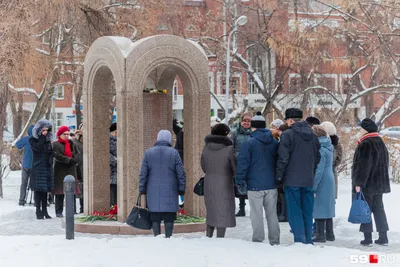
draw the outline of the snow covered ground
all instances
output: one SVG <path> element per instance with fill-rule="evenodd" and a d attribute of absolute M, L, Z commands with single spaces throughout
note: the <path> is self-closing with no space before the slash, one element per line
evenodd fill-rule
<path fill-rule="evenodd" d="M 359 226 L 350 224 L 347 221 L 351 198 L 350 191 L 350 184 L 348 180 L 340 180 L 339 195 L 336 208 L 337 216 L 334 220 L 336 241 L 314 246 L 308 245 L 294 244 L 287 223 L 281 223 L 281 245 L 272 247 L 267 243 L 251 243 L 251 237 L 252 231 L 249 217 L 238 218 L 236 228 L 228 229 L 226 239 L 211 239 L 205 238 L 203 233 L 175 235 L 172 239 L 156 238 L 149 236 L 123 236 L 75 234 L 75 240 L 65 240 L 64 231 L 61 227 L 61 220 L 54 218 L 50 220 L 39 221 L 35 220 L 34 207 L 30 206 L 21 207 L 17 205 L 19 192 L 20 178 L 20 172 L 12 172 L 10 176 L 4 180 L 4 198 L 0 200 L 0 267 L 27 266 L 32 267 L 41 266 L 74 267 L 139 266 L 143 267 L 166 266 L 227 266 L 231 267 L 240 266 L 266 266 L 271 267 L 280 266 L 295 267 L 316 266 L 330 267 L 337 266 L 366 266 L 371 264 L 355 264 L 350 262 L 350 257 L 367 256 L 374 254 L 387 255 L 392 262 L 394 257 L 395 262 L 391 264 L 380 263 L 380 265 L 400 266 L 400 217 L 398 205 L 400 198 L 400 185 L 392 185 L 392 193 L 384 196 L 385 205 L 390 227 L 389 238 L 390 243 L 388 247 L 377 246 L 369 247 L 363 247 L 358 244 L 363 235 L 357 231 Z M 50 215 L 54 215 L 54 206 L 49 207 Z"/>

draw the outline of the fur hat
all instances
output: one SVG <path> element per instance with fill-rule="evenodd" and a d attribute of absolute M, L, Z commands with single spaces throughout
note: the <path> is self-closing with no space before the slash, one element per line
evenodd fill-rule
<path fill-rule="evenodd" d="M 46 128 L 48 129 L 48 133 L 46 136 L 46 140 L 51 141 L 52 141 L 53 137 L 53 135 L 52 130 L 53 126 L 51 122 L 45 119 L 42 119 L 37 122 L 32 130 L 32 136 L 37 139 L 39 139 L 40 135 L 41 135 L 42 129 Z"/>
<path fill-rule="evenodd" d="M 112 132 L 116 131 L 117 129 L 117 124 L 115 121 L 114 124 L 113 122 L 109 128 L 109 131 Z"/>
<path fill-rule="evenodd" d="M 255 114 L 257 115 L 253 117 L 251 121 L 251 127 L 254 128 L 266 128 L 266 122 L 264 117 L 263 117 L 261 112 L 260 111 Z"/>
<path fill-rule="evenodd" d="M 337 134 L 337 130 L 335 126 L 332 122 L 326 121 L 325 121 L 321 123 L 321 126 L 323 126 L 329 136 L 332 136 Z"/>
<path fill-rule="evenodd" d="M 60 137 L 63 133 L 70 131 L 69 127 L 67 126 L 61 126 L 58 130 L 56 134 L 58 136 L 56 137 Z"/>
<path fill-rule="evenodd" d="M 365 118 L 361 123 L 361 127 L 367 131 L 369 133 L 373 133 L 378 131 L 378 127 L 374 121 L 368 118 Z"/>
<path fill-rule="evenodd" d="M 223 123 L 218 123 L 220 124 L 217 124 L 212 128 L 211 133 L 212 135 L 227 136 L 229 134 L 230 130 L 230 129 L 227 125 Z"/>
<path fill-rule="evenodd" d="M 318 138 L 321 137 L 326 136 L 328 135 L 325 129 L 320 125 L 316 125 L 312 126 L 312 128 L 314 132 Z"/>
<path fill-rule="evenodd" d="M 294 108 L 290 108 L 285 111 L 285 120 L 299 118 L 297 119 L 302 119 L 303 117 L 303 113 L 300 109 Z"/>
<path fill-rule="evenodd" d="M 318 118 L 311 116 L 310 116 L 306 118 L 306 122 L 311 126 L 318 125 L 320 125 L 320 120 Z"/>
<path fill-rule="evenodd" d="M 282 133 L 283 132 L 289 129 L 290 128 L 287 123 L 284 124 L 279 127 L 279 129 Z"/>
<path fill-rule="evenodd" d="M 170 145 L 172 140 L 172 135 L 170 131 L 166 130 L 160 130 L 157 136 L 157 141 L 165 141 L 169 143 Z"/>
<path fill-rule="evenodd" d="M 284 123 L 283 121 L 279 119 L 277 119 L 273 120 L 270 124 L 270 128 L 272 128 L 279 129 Z"/>

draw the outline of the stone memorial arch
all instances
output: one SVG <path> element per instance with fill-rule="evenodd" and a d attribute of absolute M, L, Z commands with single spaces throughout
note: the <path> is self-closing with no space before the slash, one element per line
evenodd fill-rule
<path fill-rule="evenodd" d="M 180 78 L 184 91 L 184 117 L 185 121 L 184 156 L 187 179 L 185 201 L 185 210 L 191 214 L 204 215 L 203 199 L 193 194 L 193 186 L 201 176 L 200 158 L 205 136 L 209 133 L 210 125 L 209 66 L 205 53 L 197 44 L 179 37 L 170 35 L 157 35 L 134 42 L 124 37 L 102 37 L 96 40 L 90 48 L 85 60 L 83 88 L 84 110 L 84 153 L 85 179 L 84 188 L 85 214 L 91 213 L 95 210 L 108 210 L 110 190 L 109 149 L 109 110 L 111 98 L 115 93 L 117 114 L 118 186 L 118 220 L 123 222 L 136 202 L 138 191 L 139 172 L 144 151 L 155 142 L 155 133 L 164 128 L 172 129 L 172 89 L 176 74 Z M 149 78 L 153 80 L 157 88 L 168 90 L 160 105 L 156 100 L 145 100 L 143 91 Z"/>

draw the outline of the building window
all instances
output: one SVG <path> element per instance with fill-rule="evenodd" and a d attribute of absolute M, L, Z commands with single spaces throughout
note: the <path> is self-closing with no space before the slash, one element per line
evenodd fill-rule
<path fill-rule="evenodd" d="M 254 51 L 250 50 L 248 54 L 249 62 L 256 75 L 261 79 L 262 67 L 262 61 L 258 54 Z M 249 94 L 259 94 L 259 89 L 256 85 L 253 78 L 248 76 L 248 88 Z"/>
<path fill-rule="evenodd" d="M 205 0 L 184 0 L 184 5 L 187 6 L 193 6 L 206 7 L 206 3 Z"/>
<path fill-rule="evenodd" d="M 178 82 L 176 78 L 173 85 L 173 101 L 175 102 L 177 101 L 178 91 Z"/>
<path fill-rule="evenodd" d="M 64 99 L 64 86 L 57 85 L 59 86 L 55 86 L 54 93 L 54 94 L 57 100 L 58 99 Z"/>
<path fill-rule="evenodd" d="M 56 127 L 57 131 L 64 123 L 63 114 L 62 112 L 60 113 L 56 113 Z"/>

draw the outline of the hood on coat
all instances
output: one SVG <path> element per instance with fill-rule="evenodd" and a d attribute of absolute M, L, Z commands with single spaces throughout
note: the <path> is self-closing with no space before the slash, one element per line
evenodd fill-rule
<path fill-rule="evenodd" d="M 32 136 L 32 132 L 34 127 L 34 125 L 31 125 L 28 129 L 27 133 L 28 133 L 29 136 Z"/>
<path fill-rule="evenodd" d="M 327 149 L 331 151 L 333 151 L 333 147 L 330 139 L 328 136 L 321 136 L 323 137 L 319 137 L 319 141 L 321 146 L 322 149 L 322 147 Z"/>
<path fill-rule="evenodd" d="M 267 129 L 263 128 L 258 128 L 256 131 L 252 132 L 252 137 L 258 140 L 263 143 L 268 144 L 272 142 L 273 138 L 271 131 Z"/>
<path fill-rule="evenodd" d="M 40 136 L 43 128 L 48 128 L 48 133 L 45 140 L 52 141 L 53 137 L 52 129 L 53 127 L 52 123 L 50 121 L 43 119 L 37 122 L 32 130 L 32 136 L 37 139 L 39 139 Z"/>
<path fill-rule="evenodd" d="M 157 140 L 154 146 L 166 146 L 171 147 L 171 146 L 170 142 L 169 142 L 165 140 L 159 140 L 158 142 Z"/>
<path fill-rule="evenodd" d="M 310 126 L 304 121 L 299 121 L 301 122 L 297 122 L 290 126 L 290 128 L 304 140 L 306 141 L 310 141 L 314 138 L 315 134 Z"/>
<path fill-rule="evenodd" d="M 232 146 L 233 144 L 233 143 L 230 138 L 226 137 L 227 136 L 212 135 L 208 135 L 207 137 L 206 135 L 205 142 L 207 147 L 213 150 L 217 150 L 221 149 L 226 146 Z"/>

